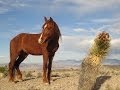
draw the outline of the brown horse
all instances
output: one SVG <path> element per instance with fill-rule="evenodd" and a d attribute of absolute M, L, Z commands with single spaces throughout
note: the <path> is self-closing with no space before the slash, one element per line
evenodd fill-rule
<path fill-rule="evenodd" d="M 15 68 L 17 72 L 17 78 L 21 80 L 22 80 L 22 76 L 21 72 L 19 68 L 20 63 L 30 54 L 33 55 L 43 55 L 43 82 L 45 83 L 49 83 L 50 85 L 50 79 L 52 63 L 53 58 L 55 54 L 55 53 L 59 47 L 59 45 L 58 41 L 61 35 L 59 28 L 55 21 L 50 17 L 51 18 L 47 20 L 46 16 L 45 19 L 44 17 L 45 21 L 45 22 L 42 27 L 42 33 L 38 34 L 32 34 L 22 33 L 13 38 L 10 42 L 10 55 L 9 72 L 9 77 L 10 75 L 9 81 L 14 81 L 15 73 Z"/>

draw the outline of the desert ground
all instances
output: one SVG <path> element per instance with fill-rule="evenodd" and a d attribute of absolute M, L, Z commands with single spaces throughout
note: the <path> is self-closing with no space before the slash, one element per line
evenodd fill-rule
<path fill-rule="evenodd" d="M 95 89 L 98 90 L 120 90 L 120 65 L 108 65 L 110 66 L 106 65 L 105 66 L 101 68 L 101 70 L 100 74 L 97 79 L 96 82 L 96 84 Z"/>
<path fill-rule="evenodd" d="M 78 86 L 79 76 L 79 71 L 76 69 L 62 69 L 58 70 L 53 70 L 52 73 L 51 78 L 52 76 L 51 85 L 47 85 L 42 82 L 42 73 L 38 73 L 41 71 L 36 70 L 38 71 L 34 70 L 30 71 L 26 70 L 28 71 L 23 71 L 23 76 L 24 74 L 23 78 L 25 80 L 21 82 L 17 82 L 17 81 L 16 79 L 16 83 L 10 83 L 8 82 L 8 78 L 6 77 L 7 78 L 2 78 L 0 81 L 0 90 L 77 90 Z"/>
<path fill-rule="evenodd" d="M 52 71 L 51 80 L 52 78 L 51 83 L 51 85 L 47 85 L 42 82 L 42 70 L 35 69 L 31 70 L 33 69 L 27 70 L 29 69 L 25 70 L 22 70 L 23 78 L 25 80 L 18 82 L 16 79 L 16 83 L 9 83 L 8 81 L 8 77 L 2 78 L 0 80 L 0 90 L 78 90 L 79 80 L 79 76 L 80 72 L 79 68 L 69 68 L 55 69 L 55 67 Z M 95 84 L 94 86 L 94 90 L 120 90 L 120 66 L 108 65 L 106 65 L 101 67 L 100 74 L 99 74 Z"/>

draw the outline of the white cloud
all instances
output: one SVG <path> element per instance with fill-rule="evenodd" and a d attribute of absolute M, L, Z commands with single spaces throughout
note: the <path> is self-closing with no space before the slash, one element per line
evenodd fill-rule
<path fill-rule="evenodd" d="M 7 8 L 1 7 L 0 10 L 0 14 L 2 14 L 8 12 L 10 10 Z"/>
<path fill-rule="evenodd" d="M 103 31 L 105 31 L 109 33 L 111 38 L 111 45 L 109 58 L 113 58 L 113 57 L 117 59 L 119 59 L 120 57 L 120 18 L 118 17 L 111 17 L 113 18 L 108 18 L 94 19 L 88 22 L 83 23 L 79 22 L 81 23 L 78 22 L 78 25 L 74 28 L 69 29 L 71 28 L 69 27 L 68 33 L 70 29 L 71 30 L 72 30 L 77 33 L 76 35 L 66 36 L 63 37 L 64 41 L 62 42 L 64 43 L 63 46 L 64 50 L 67 51 L 71 51 L 79 53 L 87 53 L 87 52 L 91 45 L 92 40 L 94 39 L 96 35 Z M 100 26 L 94 27 L 94 25 L 90 25 L 92 26 L 86 28 L 85 25 L 88 25 L 90 23 L 96 23 Z"/>
<path fill-rule="evenodd" d="M 116 38 L 111 40 L 111 45 L 110 49 L 109 58 L 113 59 L 117 59 L 120 60 L 120 38 Z"/>
<path fill-rule="evenodd" d="M 89 31 L 89 33 L 93 33 L 94 31 L 94 35 L 90 36 L 86 34 L 88 32 L 83 30 L 85 29 L 75 29 L 76 31 L 81 33 L 82 32 L 87 32 L 83 34 L 85 35 L 80 36 L 82 35 L 77 36 L 79 35 L 67 36 L 63 36 L 62 51 L 67 51 L 74 52 L 79 54 L 82 53 L 82 57 L 84 57 L 85 54 L 87 54 L 89 49 L 92 44 L 94 39 L 98 33 L 99 32 L 103 31 L 101 30 L 102 31 L 98 31 L 94 29 L 93 31 Z M 115 59 L 119 59 L 120 57 L 120 38 L 115 38 L 114 34 L 115 36 L 115 34 L 110 33 L 111 38 L 111 42 L 110 53 L 109 58 L 113 58 L 113 56 L 117 58 Z"/>
<path fill-rule="evenodd" d="M 116 19 L 118 18 L 114 19 L 114 20 L 109 22 L 108 20 L 108 23 L 103 25 L 104 26 L 101 26 L 96 30 L 101 31 L 105 31 L 111 34 L 112 36 L 113 37 L 118 36 L 119 38 L 120 32 L 120 19 Z"/>
<path fill-rule="evenodd" d="M 112 19 L 101 19 L 91 20 L 92 24 L 94 21 L 94 23 L 98 23 L 98 24 L 102 23 L 103 24 L 96 27 L 93 26 L 95 25 L 91 25 L 91 27 L 86 29 L 83 29 L 86 27 L 82 28 L 80 26 L 76 28 L 73 29 L 73 31 L 80 33 L 87 33 L 85 34 L 89 33 L 93 33 L 96 34 L 100 32 L 105 31 L 109 33 L 111 33 L 109 34 L 113 36 L 111 37 L 118 36 L 120 33 L 120 18 L 116 18 Z M 89 23 L 84 23 L 84 25 L 87 25 Z"/>
<path fill-rule="evenodd" d="M 120 34 L 120 22 L 116 23 L 115 22 L 112 26 L 111 24 L 111 27 L 107 29 L 112 33 L 117 34 Z"/>
<path fill-rule="evenodd" d="M 27 0 L 0 0 L 1 7 L 0 8 L 1 13 L 4 13 L 10 10 L 17 9 L 15 8 L 19 9 L 18 8 L 20 9 L 26 7 L 28 7 L 35 10 L 43 10 L 41 9 L 47 10 L 54 13 L 57 12 L 65 10 L 68 10 L 66 11 L 73 13 L 71 14 L 75 13 L 74 15 L 80 14 L 77 16 L 82 15 L 86 13 L 91 13 L 95 11 L 107 9 L 117 9 L 115 8 L 119 7 L 120 3 L 120 0 L 73 0 L 75 1 L 71 0 L 55 0 L 51 1 L 47 0 L 42 1 L 36 0 L 35 1 L 29 0 L 25 1 Z"/>
<path fill-rule="evenodd" d="M 97 22 L 98 23 L 104 23 L 112 21 L 110 19 L 102 18 L 100 19 L 96 19 L 92 21 L 95 23 Z"/>
<path fill-rule="evenodd" d="M 3 14 L 13 10 L 14 9 L 18 8 L 17 9 L 19 8 L 20 9 L 24 7 L 29 7 L 29 3 L 28 5 L 24 0 L 0 0 L 0 6 L 1 4 L 0 9 L 0 14 Z"/>
<path fill-rule="evenodd" d="M 55 59 L 60 60 L 72 59 L 81 60 L 84 58 L 87 53 L 91 43 L 92 43 L 92 38 L 90 37 L 85 37 L 87 38 L 80 36 L 71 36 L 65 35 L 63 36 L 62 37 L 62 43 L 60 43 L 60 47 L 56 53 L 55 58 Z"/>
<path fill-rule="evenodd" d="M 112 24 L 116 22 L 119 22 L 120 20 L 120 18 L 101 18 L 92 20 L 94 23 L 103 23 L 108 24 L 112 23 Z"/>
<path fill-rule="evenodd" d="M 71 0 L 54 0 L 55 5 L 56 3 L 55 7 L 60 7 L 58 8 L 62 7 L 60 8 L 65 8 L 69 11 L 76 13 L 80 15 L 87 13 L 90 13 L 95 11 L 109 9 L 113 9 L 111 10 L 118 8 L 116 7 L 120 5 L 120 1 L 118 0 L 73 0 L 75 1 Z"/>
<path fill-rule="evenodd" d="M 82 28 L 75 28 L 74 31 L 77 32 L 86 32 L 89 31 Z"/>
<path fill-rule="evenodd" d="M 115 50 L 119 50 L 120 53 L 120 38 L 115 39 L 111 40 L 111 45 L 114 51 Z"/>
<path fill-rule="evenodd" d="M 7 56 L 0 56 L 0 58 L 5 58 Z"/>
<path fill-rule="evenodd" d="M 97 34 L 103 30 L 106 26 L 102 26 L 102 27 L 96 29 L 92 28 L 92 27 L 87 29 L 81 28 L 74 28 L 73 31 L 78 32 L 81 34 L 85 34 L 84 35 L 87 36 L 86 34 L 93 34 L 91 33 Z"/>
<path fill-rule="evenodd" d="M 0 64 L 3 63 L 8 63 L 9 61 L 9 57 L 7 56 L 0 56 Z"/>
<path fill-rule="evenodd" d="M 90 46 L 90 45 L 92 42 L 92 38 L 91 37 L 87 37 L 73 36 L 63 36 L 63 38 L 62 47 L 64 51 L 69 51 L 78 52 L 82 52 L 87 51 Z"/>
<path fill-rule="evenodd" d="M 93 27 L 93 31 L 97 32 L 98 30 L 98 32 L 101 31 L 105 31 L 109 33 L 111 36 L 112 34 L 112 37 L 118 36 L 119 38 L 120 30 L 120 22 L 116 22 L 112 21 L 114 22 L 110 21 L 112 22 L 107 24 L 101 25 L 100 26 L 100 27 L 94 29 Z M 119 19 L 119 21 L 120 21 L 120 20 Z"/>

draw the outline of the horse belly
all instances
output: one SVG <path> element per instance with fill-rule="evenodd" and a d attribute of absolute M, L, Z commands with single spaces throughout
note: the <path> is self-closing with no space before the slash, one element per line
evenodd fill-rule
<path fill-rule="evenodd" d="M 26 35 L 23 39 L 22 43 L 22 47 L 26 53 L 33 55 L 41 55 L 42 53 L 41 47 L 38 43 L 38 37 L 35 37 L 35 35 L 28 35 L 30 34 Z"/>
<path fill-rule="evenodd" d="M 29 44 L 25 44 L 25 46 L 24 44 L 22 48 L 24 49 L 22 50 L 29 54 L 34 55 L 42 55 L 42 51 L 40 47 L 41 46 L 35 45 L 31 44 L 33 45 Z"/>
<path fill-rule="evenodd" d="M 25 52 L 32 55 L 42 55 L 42 53 L 41 49 L 37 48 L 27 48 L 26 47 Z"/>

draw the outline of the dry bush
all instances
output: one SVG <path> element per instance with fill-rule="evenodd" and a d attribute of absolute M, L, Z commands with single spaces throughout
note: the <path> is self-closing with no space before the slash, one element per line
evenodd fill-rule
<path fill-rule="evenodd" d="M 37 74 L 37 78 L 39 78 L 43 76 L 41 75 L 43 74 L 39 73 Z"/>
<path fill-rule="evenodd" d="M 30 71 L 26 73 L 25 76 L 25 77 L 29 78 L 27 77 L 32 77 L 32 75 Z"/>
<path fill-rule="evenodd" d="M 0 67 L 0 78 L 6 77 L 7 75 L 8 70 L 7 66 L 2 66 L 4 67 Z"/>

